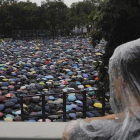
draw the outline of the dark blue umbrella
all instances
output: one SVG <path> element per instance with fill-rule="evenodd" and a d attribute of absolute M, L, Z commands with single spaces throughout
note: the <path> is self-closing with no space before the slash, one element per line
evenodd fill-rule
<path fill-rule="evenodd" d="M 8 108 L 3 111 L 6 113 L 11 113 L 12 111 L 12 109 Z"/>
<path fill-rule="evenodd" d="M 95 115 L 93 113 L 89 112 L 87 112 L 86 115 L 88 117 L 95 117 Z"/>
<path fill-rule="evenodd" d="M 76 119 L 76 114 L 74 113 L 70 113 L 69 116 L 74 119 Z"/>
<path fill-rule="evenodd" d="M 76 111 L 83 111 L 83 108 L 82 107 L 78 107 L 77 106 Z"/>
<path fill-rule="evenodd" d="M 7 82 L 3 82 L 2 81 L 1 86 L 9 86 L 9 83 Z"/>
<path fill-rule="evenodd" d="M 4 109 L 4 105 L 2 104 L 0 104 L 0 111 L 2 111 Z"/>
<path fill-rule="evenodd" d="M 22 106 L 19 104 L 15 104 L 14 108 L 20 108 Z"/>
<path fill-rule="evenodd" d="M 45 111 L 50 112 L 50 107 L 49 106 L 45 106 Z"/>
<path fill-rule="evenodd" d="M 15 105 L 15 103 L 10 101 L 7 102 L 3 105 L 6 107 L 10 107 Z"/>
<path fill-rule="evenodd" d="M 18 98 L 12 98 L 10 101 L 16 104 L 18 102 Z"/>

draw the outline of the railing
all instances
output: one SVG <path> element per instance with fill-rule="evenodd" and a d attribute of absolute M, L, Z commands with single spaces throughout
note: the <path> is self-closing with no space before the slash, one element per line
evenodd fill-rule
<path fill-rule="evenodd" d="M 45 93 L 33 95 L 24 96 L 24 98 L 21 94 L 20 98 L 21 104 L 21 121 L 24 121 L 25 116 L 24 118 L 23 102 L 23 99 L 27 97 L 33 97 L 38 96 L 42 97 L 42 121 L 45 122 L 46 117 L 49 115 L 54 115 L 63 114 L 63 122 L 64 122 L 68 121 L 66 119 L 66 114 L 71 113 L 79 112 L 80 111 L 68 111 L 67 113 L 66 108 L 66 98 L 68 93 L 67 92 L 63 92 L 63 113 L 50 113 L 52 114 L 48 113 L 46 115 L 45 110 L 45 96 L 50 96 L 51 95 L 55 96 L 57 94 L 47 94 L 45 95 Z M 92 110 L 88 110 L 86 106 L 86 96 L 87 92 L 91 92 L 93 90 L 87 91 L 88 90 L 85 90 L 81 91 L 74 91 L 69 93 L 81 93 L 83 96 L 83 110 L 81 112 L 83 112 L 83 118 L 86 118 L 86 113 L 87 111 L 91 111 Z M 104 107 L 102 109 L 104 112 Z"/>

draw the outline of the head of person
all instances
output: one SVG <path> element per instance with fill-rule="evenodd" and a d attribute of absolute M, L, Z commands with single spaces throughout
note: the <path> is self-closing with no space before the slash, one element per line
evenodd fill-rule
<path fill-rule="evenodd" d="M 129 42 L 120 46 L 115 49 L 114 53 L 110 59 L 109 64 L 109 69 L 110 89 L 110 103 L 113 110 L 115 114 L 121 114 L 121 118 L 125 118 L 127 112 L 128 114 L 129 112 L 130 116 L 136 116 L 140 111 L 140 39 L 139 39 L 131 42 Z"/>

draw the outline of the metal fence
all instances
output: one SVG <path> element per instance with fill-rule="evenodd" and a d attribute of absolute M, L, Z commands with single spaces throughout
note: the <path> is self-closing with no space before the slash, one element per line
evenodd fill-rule
<path fill-rule="evenodd" d="M 16 40 L 20 40 L 35 39 L 41 39 L 48 38 L 48 37 L 50 34 L 50 32 L 46 30 L 13 30 L 12 33 L 12 37 L 15 41 L 16 38 Z"/>
<path fill-rule="evenodd" d="M 45 122 L 45 119 L 48 117 L 46 116 L 53 115 L 63 114 L 63 122 L 66 122 L 67 121 L 66 116 L 66 114 L 71 113 L 79 112 L 79 111 L 66 111 L 66 99 L 68 94 L 67 92 L 63 92 L 63 112 L 61 113 L 51 113 L 53 114 L 47 113 L 45 111 L 45 96 L 49 96 L 51 95 L 55 96 L 57 94 L 49 94 L 45 95 L 45 93 L 34 95 L 24 96 L 24 98 L 21 94 L 20 98 L 21 104 L 21 120 L 24 121 L 26 117 L 25 116 L 23 108 L 23 99 L 27 97 L 28 97 L 40 96 L 42 99 L 42 121 Z M 90 91 L 82 90 L 84 91 L 70 92 L 71 93 L 79 93 L 83 95 L 83 110 L 81 111 L 80 112 L 84 113 L 83 114 L 83 118 L 86 118 L 86 112 L 88 111 L 92 111 L 87 109 L 87 104 L 86 100 L 87 102 L 86 97 L 87 99 L 86 95 L 88 91 L 89 92 Z M 102 108 L 103 112 L 105 110 L 104 105 Z M 53 121 L 52 119 L 51 121 Z"/>

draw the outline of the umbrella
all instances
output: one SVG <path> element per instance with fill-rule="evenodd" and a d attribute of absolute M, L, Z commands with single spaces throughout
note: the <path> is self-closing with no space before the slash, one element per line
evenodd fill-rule
<path fill-rule="evenodd" d="M 12 117 L 10 118 L 14 119 L 14 116 L 10 114 L 7 114 L 6 117 Z"/>
<path fill-rule="evenodd" d="M 51 122 L 51 120 L 49 119 L 45 119 L 45 122 Z M 38 122 L 43 122 L 42 119 L 39 119 Z"/>
<path fill-rule="evenodd" d="M 54 77 L 51 75 L 47 75 L 49 76 L 45 76 L 45 78 L 49 79 L 53 79 Z"/>
<path fill-rule="evenodd" d="M 42 109 L 42 107 L 41 106 L 37 106 L 33 109 L 36 111 L 41 111 Z"/>
<path fill-rule="evenodd" d="M 12 122 L 13 120 L 13 118 L 9 117 L 4 118 L 4 121 L 7 122 Z"/>
<path fill-rule="evenodd" d="M 6 82 L 10 79 L 2 79 L 2 81 Z"/>
<path fill-rule="evenodd" d="M 81 104 L 83 102 L 79 100 L 74 101 L 79 104 Z"/>
<path fill-rule="evenodd" d="M 77 81 L 76 80 L 76 85 L 81 85 L 81 82 Z"/>
<path fill-rule="evenodd" d="M 15 103 L 10 101 L 7 102 L 3 105 L 6 107 L 10 107 L 15 105 Z"/>
<path fill-rule="evenodd" d="M 84 86 L 82 85 L 78 85 L 78 89 L 84 89 Z"/>
<path fill-rule="evenodd" d="M 15 96 L 13 93 L 9 93 L 4 96 L 7 97 L 11 98 Z"/>
<path fill-rule="evenodd" d="M 21 117 L 19 116 L 17 116 L 13 118 L 15 119 L 13 120 L 17 121 L 21 121 Z"/>
<path fill-rule="evenodd" d="M 95 117 L 95 115 L 93 113 L 89 112 L 87 112 L 86 115 L 88 117 Z"/>
<path fill-rule="evenodd" d="M 95 103 L 92 105 L 98 108 L 102 108 L 102 104 L 100 103 Z"/>
<path fill-rule="evenodd" d="M 66 74 L 71 75 L 73 75 L 73 73 L 74 72 L 70 71 Z"/>
<path fill-rule="evenodd" d="M 22 106 L 19 104 L 15 104 L 14 108 L 20 108 Z M 24 108 L 24 105 L 23 106 Z"/>
<path fill-rule="evenodd" d="M 70 113 L 69 116 L 74 119 L 76 119 L 76 114 L 74 113 Z"/>
<path fill-rule="evenodd" d="M 33 119 L 31 119 L 26 122 L 37 122 Z"/>
<path fill-rule="evenodd" d="M 76 117 L 79 118 L 83 118 L 83 113 L 81 112 L 76 112 Z"/>
<path fill-rule="evenodd" d="M 49 106 L 45 106 L 45 111 L 49 112 L 50 111 L 50 107 Z"/>
<path fill-rule="evenodd" d="M 70 105 L 66 105 L 66 111 L 70 111 L 72 108 Z"/>
<path fill-rule="evenodd" d="M 49 96 L 50 101 L 51 100 L 52 100 L 56 99 L 52 96 Z"/>
<path fill-rule="evenodd" d="M 21 114 L 21 110 L 19 110 L 15 112 L 16 115 L 20 115 Z"/>
<path fill-rule="evenodd" d="M 85 78 L 88 78 L 88 75 L 87 74 L 83 74 L 84 79 Z"/>
<path fill-rule="evenodd" d="M 92 96 L 95 94 L 95 91 L 89 91 L 88 94 Z"/>
<path fill-rule="evenodd" d="M 61 102 L 57 100 L 52 103 L 56 104 L 60 104 Z"/>
<path fill-rule="evenodd" d="M 1 112 L 0 113 L 0 117 L 3 117 L 4 114 Z"/>
<path fill-rule="evenodd" d="M 71 104 L 71 107 L 75 109 L 78 107 L 76 104 Z"/>
<path fill-rule="evenodd" d="M 0 111 L 2 111 L 4 109 L 4 105 L 2 104 L 0 104 Z"/>
<path fill-rule="evenodd" d="M 76 111 L 83 111 L 83 108 L 82 107 L 78 107 L 77 106 Z"/>
<path fill-rule="evenodd" d="M 45 85 L 45 83 L 43 82 L 38 83 L 41 85 Z"/>
<path fill-rule="evenodd" d="M 56 108 L 54 107 L 56 106 L 52 103 L 48 103 L 48 106 L 52 109 Z"/>
<path fill-rule="evenodd" d="M 56 115 L 51 115 L 49 116 L 48 117 L 48 118 L 53 119 L 58 119 L 58 116 Z"/>
<path fill-rule="evenodd" d="M 68 97 L 68 101 L 75 101 L 76 100 L 76 96 L 74 95 L 69 95 Z"/>
<path fill-rule="evenodd" d="M 61 103 L 63 103 L 63 99 L 61 98 L 56 99 Z"/>
<path fill-rule="evenodd" d="M 83 100 L 83 96 L 82 95 L 78 95 L 77 98 L 77 100 Z"/>
<path fill-rule="evenodd" d="M 9 83 L 7 82 L 3 82 L 2 81 L 1 86 L 9 86 Z"/>
<path fill-rule="evenodd" d="M 95 53 L 95 55 L 100 56 L 104 55 L 103 54 L 98 52 L 99 53 Z"/>
<path fill-rule="evenodd" d="M 12 109 L 8 108 L 3 111 L 6 113 L 11 113 L 12 111 Z"/>

